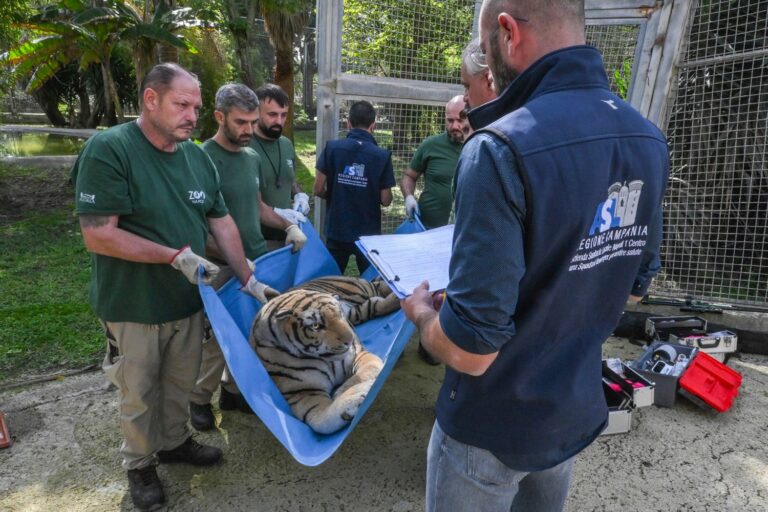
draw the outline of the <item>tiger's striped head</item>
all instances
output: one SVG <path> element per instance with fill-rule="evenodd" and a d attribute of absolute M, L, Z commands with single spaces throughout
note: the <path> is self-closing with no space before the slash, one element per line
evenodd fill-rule
<path fill-rule="evenodd" d="M 331 360 L 344 358 L 357 340 L 357 335 L 345 317 L 339 300 L 331 294 L 307 290 L 298 289 L 284 293 L 268 302 L 261 310 L 256 320 L 256 324 L 267 322 L 269 329 L 256 329 L 263 335 L 267 332 L 271 333 L 275 345 L 285 349 L 296 356 L 306 356 Z"/>

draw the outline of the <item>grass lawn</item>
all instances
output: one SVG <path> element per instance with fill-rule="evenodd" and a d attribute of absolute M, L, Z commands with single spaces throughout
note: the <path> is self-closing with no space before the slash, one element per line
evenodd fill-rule
<path fill-rule="evenodd" d="M 312 192 L 315 176 L 316 153 L 315 130 L 294 130 L 294 145 L 298 160 L 296 163 L 296 171 L 297 179 L 303 191 L 312 197 Z"/>
<path fill-rule="evenodd" d="M 0 382 L 22 375 L 40 373 L 56 368 L 75 368 L 98 362 L 103 351 L 103 339 L 98 322 L 87 301 L 90 259 L 83 245 L 76 218 L 74 217 L 70 190 L 66 183 L 68 171 L 64 170 L 32 171 L 0 169 L 0 188 L 5 191 L 12 187 L 15 199 L 19 199 L 19 190 L 27 189 L 32 196 L 47 187 L 47 201 L 41 210 L 16 211 L 21 218 L 2 217 L 0 224 L 0 336 Z M 7 206 L 6 197 L 0 197 L 0 201 Z"/>

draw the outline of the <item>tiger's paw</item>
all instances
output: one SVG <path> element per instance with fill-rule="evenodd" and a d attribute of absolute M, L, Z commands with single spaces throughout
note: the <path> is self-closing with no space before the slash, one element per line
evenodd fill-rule
<path fill-rule="evenodd" d="M 349 422 L 353 419 L 362 403 L 367 395 L 367 390 L 364 392 L 355 393 L 354 395 L 347 397 L 346 402 L 347 402 L 341 412 L 341 417 L 344 421 Z"/>

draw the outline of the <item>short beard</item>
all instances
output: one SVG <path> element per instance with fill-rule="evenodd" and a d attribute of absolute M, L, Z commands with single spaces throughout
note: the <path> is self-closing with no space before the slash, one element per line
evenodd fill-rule
<path fill-rule="evenodd" d="M 259 122 L 259 127 L 263 135 L 271 139 L 279 139 L 282 134 L 282 126 L 278 125 L 274 127 L 269 127 Z"/>
<path fill-rule="evenodd" d="M 246 140 L 242 140 L 233 134 L 228 128 L 225 123 L 223 133 L 228 142 L 235 146 L 244 147 L 248 146 L 250 142 L 251 136 Z"/>
<path fill-rule="evenodd" d="M 461 144 L 464 142 L 465 134 L 464 132 L 454 133 L 450 132 L 452 131 L 447 131 L 448 136 L 451 141 L 457 144 Z"/>
<path fill-rule="evenodd" d="M 489 61 L 489 66 L 494 82 L 493 87 L 498 97 L 509 85 L 513 81 L 517 78 L 519 74 L 505 64 L 496 38 L 490 38 L 489 42 L 491 57 Z M 491 66 L 490 62 L 494 63 Z"/>

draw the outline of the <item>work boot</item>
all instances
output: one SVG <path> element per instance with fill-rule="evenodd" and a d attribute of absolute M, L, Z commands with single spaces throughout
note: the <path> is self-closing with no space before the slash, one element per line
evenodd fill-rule
<path fill-rule="evenodd" d="M 241 394 L 231 393 L 222 387 L 221 389 L 219 401 L 219 408 L 222 410 L 238 410 L 241 412 L 248 414 L 254 414 L 248 403 Z"/>
<path fill-rule="evenodd" d="M 218 448 L 198 443 L 190 436 L 182 444 L 171 450 L 162 450 L 156 453 L 161 463 L 174 463 L 183 462 L 198 466 L 209 466 L 218 462 L 222 456 L 222 451 Z"/>
<path fill-rule="evenodd" d="M 417 351 L 420 358 L 423 361 L 428 364 L 434 366 L 441 364 L 441 362 L 435 358 L 425 349 L 420 340 Z"/>
<path fill-rule="evenodd" d="M 140 510 L 155 510 L 161 507 L 165 500 L 163 489 L 156 471 L 156 466 L 152 465 L 143 468 L 130 470 L 127 471 L 130 493 L 134 506 Z"/>
<path fill-rule="evenodd" d="M 210 403 L 202 404 L 197 404 L 190 401 L 189 408 L 191 424 L 196 430 L 201 431 L 209 430 L 215 427 L 215 421 Z"/>

